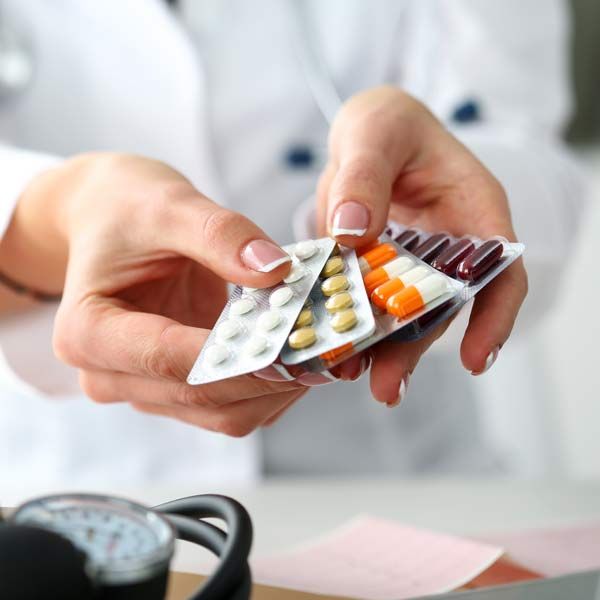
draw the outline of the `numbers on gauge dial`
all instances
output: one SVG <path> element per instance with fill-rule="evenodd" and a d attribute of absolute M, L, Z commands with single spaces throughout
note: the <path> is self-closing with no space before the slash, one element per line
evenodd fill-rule
<path fill-rule="evenodd" d="M 143 520 L 134 518 L 130 515 L 124 515 L 115 510 L 107 509 L 103 507 L 66 507 L 53 513 L 50 527 L 68 538 L 77 546 L 89 555 L 93 562 L 104 564 L 114 561 L 136 558 L 150 553 L 156 550 L 159 542 L 155 534 Z"/>

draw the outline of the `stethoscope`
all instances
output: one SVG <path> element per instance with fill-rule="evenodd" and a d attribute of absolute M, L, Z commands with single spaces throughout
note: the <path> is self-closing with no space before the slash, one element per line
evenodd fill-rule
<path fill-rule="evenodd" d="M 307 7 L 307 2 L 303 0 L 288 0 L 295 22 L 294 42 L 299 62 L 309 89 L 320 111 L 327 123 L 331 124 L 343 101 L 329 70 Z M 33 80 L 35 68 L 35 51 L 25 36 L 6 22 L 2 5 L 0 0 L 0 102 L 16 97 L 30 86 Z M 458 104 L 450 116 L 451 121 L 460 124 L 478 121 L 481 117 L 479 101 L 467 97 L 464 102 Z M 290 167 L 309 167 L 312 160 L 310 149 L 301 147 L 290 148 L 286 159 Z M 166 0 L 172 6 L 177 5 L 177 0 Z"/>
<path fill-rule="evenodd" d="M 2 5 L 0 2 L 0 101 L 5 101 L 17 96 L 28 88 L 33 81 L 35 61 L 33 49 L 25 37 L 15 28 L 10 26 L 6 21 Z"/>
<path fill-rule="evenodd" d="M 123 498 L 102 495 L 65 493 L 33 499 L 18 507 L 4 523 L 0 517 L 0 597 L 15 600 L 34 600 L 40 598 L 67 600 L 164 600 L 168 583 L 170 566 L 177 538 L 204 547 L 219 557 L 219 565 L 189 600 L 249 600 L 251 593 L 251 576 L 248 560 L 252 539 L 252 525 L 250 517 L 243 506 L 232 498 L 216 495 L 191 496 L 150 508 Z M 204 519 L 219 519 L 227 525 L 225 530 Z"/>
<path fill-rule="evenodd" d="M 331 123 L 342 102 L 323 56 L 304 1 L 300 0 L 287 0 L 294 15 L 296 28 L 294 41 L 299 61 L 308 85 L 318 107 L 327 122 Z M 33 81 L 35 62 L 35 52 L 24 36 L 6 22 L 2 5 L 0 2 L 0 100 L 4 100 L 17 96 L 28 88 Z M 176 0 L 169 0 L 169 5 L 176 5 Z"/>

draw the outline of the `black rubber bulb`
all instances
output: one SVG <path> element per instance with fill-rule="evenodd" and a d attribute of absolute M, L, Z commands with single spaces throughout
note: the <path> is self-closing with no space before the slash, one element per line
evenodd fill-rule
<path fill-rule="evenodd" d="M 55 533 L 40 528 L 22 525 L 11 525 L 1 524 L 0 529 L 0 598 L 14 600 L 86 600 L 94 598 L 91 583 L 85 572 L 85 555 L 68 540 Z"/>

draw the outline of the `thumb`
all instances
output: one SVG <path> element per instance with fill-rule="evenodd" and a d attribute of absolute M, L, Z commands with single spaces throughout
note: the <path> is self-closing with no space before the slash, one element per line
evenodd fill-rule
<path fill-rule="evenodd" d="M 168 218 L 167 237 L 169 248 L 200 263 L 227 281 L 254 287 L 267 287 L 275 284 L 283 279 L 289 271 L 291 263 L 291 257 L 250 220 L 238 213 L 221 207 L 200 194 L 175 201 L 170 208 L 171 213 Z M 159 235 L 164 235 L 164 225 Z"/>

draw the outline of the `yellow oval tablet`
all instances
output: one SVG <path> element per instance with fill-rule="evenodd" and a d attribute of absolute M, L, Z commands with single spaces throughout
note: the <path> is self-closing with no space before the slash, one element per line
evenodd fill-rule
<path fill-rule="evenodd" d="M 327 261 L 321 273 L 321 276 L 327 278 L 337 274 L 343 271 L 344 267 L 344 262 L 341 256 L 336 256 L 327 260 Z"/>
<path fill-rule="evenodd" d="M 353 299 L 350 293 L 346 291 L 342 291 L 333 295 L 326 301 L 325 306 L 326 310 L 330 313 L 334 313 L 344 309 L 349 308 L 353 306 Z"/>
<path fill-rule="evenodd" d="M 316 342 L 316 333 L 313 327 L 304 327 L 299 329 L 298 329 L 291 333 L 288 339 L 288 343 L 292 349 L 301 349 L 306 348 L 312 345 Z"/>
<path fill-rule="evenodd" d="M 312 310 L 309 308 L 304 308 L 300 313 L 295 323 L 295 328 L 305 327 L 312 324 L 314 320 L 314 316 Z"/>
<path fill-rule="evenodd" d="M 331 296 L 336 293 L 346 290 L 349 286 L 349 282 L 346 276 L 342 275 L 335 275 L 327 279 L 322 283 L 321 288 L 323 294 L 327 296 Z"/>
<path fill-rule="evenodd" d="M 347 309 L 336 313 L 331 319 L 331 325 L 334 330 L 339 333 L 347 331 L 353 328 L 357 323 L 357 317 L 356 312 L 352 309 Z"/>

